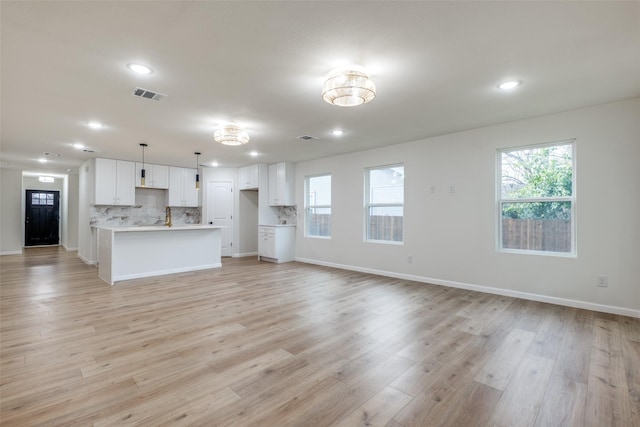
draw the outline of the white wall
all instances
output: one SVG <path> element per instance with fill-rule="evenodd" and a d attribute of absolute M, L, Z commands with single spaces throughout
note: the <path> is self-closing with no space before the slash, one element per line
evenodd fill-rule
<path fill-rule="evenodd" d="M 299 215 L 298 224 L 303 224 L 304 176 L 332 172 L 332 236 L 330 240 L 305 238 L 302 225 L 297 230 L 296 255 L 299 260 L 385 274 L 441 284 L 477 289 L 611 312 L 640 316 L 640 166 L 640 98 L 597 106 L 432 138 L 398 145 L 298 163 L 296 169 L 296 197 Z M 500 148 L 564 140 L 576 138 L 577 254 L 576 258 L 500 253 L 496 251 L 496 150 Z M 363 204 L 364 168 L 401 162 L 405 165 L 405 241 L 403 245 L 363 243 Z M 598 275 L 609 275 L 609 288 L 597 288 Z M 448 193 L 449 185 L 455 185 L 455 194 Z M 435 185 L 438 191 L 431 195 L 429 188 Z M 413 256 L 413 264 L 407 263 L 407 256 Z"/>
<path fill-rule="evenodd" d="M 22 225 L 22 171 L 2 168 L 0 174 L 0 255 L 17 254 L 22 253 Z"/>
<path fill-rule="evenodd" d="M 92 200 L 94 196 L 95 186 L 94 177 L 95 159 L 88 159 L 79 169 L 78 198 L 78 257 L 88 264 L 96 264 L 97 260 L 97 249 L 94 237 L 95 229 L 90 228 L 90 217 L 89 213 Z"/>
<path fill-rule="evenodd" d="M 66 227 L 65 239 L 62 241 L 66 251 L 77 250 L 78 246 L 78 226 L 79 194 L 79 175 L 67 175 L 65 179 L 66 209 L 65 221 Z"/>

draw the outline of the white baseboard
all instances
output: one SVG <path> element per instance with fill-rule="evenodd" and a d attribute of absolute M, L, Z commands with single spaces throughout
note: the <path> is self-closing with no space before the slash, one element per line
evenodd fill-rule
<path fill-rule="evenodd" d="M 498 288 L 426 277 L 353 266 L 302 258 L 294 259 L 299 262 L 324 266 L 347 270 L 360 272 L 401 279 L 480 292 L 505 296 L 564 306 L 620 315 L 638 318 L 640 318 L 640 310 L 636 310 L 627 308 L 600 304 L 577 300 L 556 297 Z"/>
<path fill-rule="evenodd" d="M 92 261 L 86 258 L 79 254 L 77 256 L 86 264 L 90 265 L 95 266 L 97 265 L 97 261 Z"/>
<path fill-rule="evenodd" d="M 18 250 L 20 251 L 6 251 L 0 252 L 0 256 L 7 255 L 21 255 L 23 253 L 22 250 Z"/>
<path fill-rule="evenodd" d="M 237 258 L 253 256 L 257 256 L 258 254 L 258 252 L 248 252 L 246 253 L 242 253 L 232 254 L 232 258 Z"/>
<path fill-rule="evenodd" d="M 68 247 L 64 245 L 63 244 L 63 248 L 68 252 L 72 251 L 76 251 L 79 249 L 76 247 Z"/>

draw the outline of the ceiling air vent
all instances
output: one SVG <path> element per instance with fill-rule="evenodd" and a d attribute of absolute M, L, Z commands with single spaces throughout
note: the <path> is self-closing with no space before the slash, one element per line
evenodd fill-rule
<path fill-rule="evenodd" d="M 307 141 L 310 140 L 315 140 L 319 139 L 318 137 L 307 135 L 303 135 L 296 137 L 299 139 Z"/>
<path fill-rule="evenodd" d="M 168 95 L 164 94 L 145 89 L 137 87 L 136 88 L 131 94 L 135 96 L 153 100 L 158 101 L 159 101 Z"/>

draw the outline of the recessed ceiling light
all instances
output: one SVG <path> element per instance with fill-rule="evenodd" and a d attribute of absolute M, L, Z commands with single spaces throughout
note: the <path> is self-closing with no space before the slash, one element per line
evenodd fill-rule
<path fill-rule="evenodd" d="M 43 158 L 39 158 L 38 161 L 41 163 L 47 163 L 47 159 Z"/>
<path fill-rule="evenodd" d="M 95 121 L 91 121 L 87 123 L 87 126 L 93 129 L 99 129 L 103 128 L 103 125 L 100 123 Z"/>
<path fill-rule="evenodd" d="M 74 142 L 73 147 L 76 149 L 80 150 L 85 148 L 85 146 L 83 144 L 79 143 L 75 143 Z"/>
<path fill-rule="evenodd" d="M 521 85 L 521 81 L 517 80 L 511 80 L 500 83 L 497 87 L 502 90 L 508 90 L 513 89 L 518 86 Z"/>
<path fill-rule="evenodd" d="M 216 161 L 212 161 L 214 162 L 211 162 L 211 166 L 214 167 L 218 167 L 219 165 L 220 164 Z"/>
<path fill-rule="evenodd" d="M 258 156 L 258 152 L 256 151 L 252 151 L 249 153 L 252 157 L 256 157 Z"/>
<path fill-rule="evenodd" d="M 145 75 L 152 74 L 153 70 L 149 67 L 141 64 L 133 63 L 129 63 L 127 66 L 130 70 L 139 74 Z"/>
<path fill-rule="evenodd" d="M 340 136 L 344 134 L 344 131 L 339 129 L 336 129 L 331 132 L 332 134 L 332 135 L 336 136 Z"/>

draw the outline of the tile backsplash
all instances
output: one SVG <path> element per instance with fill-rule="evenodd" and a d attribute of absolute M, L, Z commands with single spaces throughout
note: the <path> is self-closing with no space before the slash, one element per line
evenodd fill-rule
<path fill-rule="evenodd" d="M 90 226 L 123 226 L 146 225 L 163 225 L 165 221 L 165 208 L 144 205 L 142 206 L 91 206 L 89 214 Z M 201 209 L 194 207 L 171 207 L 172 219 L 172 223 L 177 225 L 182 224 L 199 224 L 201 221 Z"/>
<path fill-rule="evenodd" d="M 297 224 L 297 206 L 280 206 L 278 212 L 278 224 Z"/>

